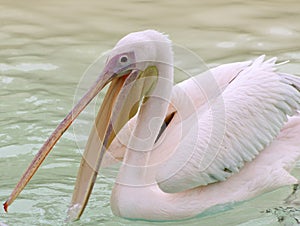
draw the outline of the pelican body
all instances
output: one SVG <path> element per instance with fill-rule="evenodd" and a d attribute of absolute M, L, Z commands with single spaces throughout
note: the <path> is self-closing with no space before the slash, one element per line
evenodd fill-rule
<path fill-rule="evenodd" d="M 110 83 L 108 90 L 91 130 L 80 166 L 68 216 L 70 220 L 79 219 L 89 199 L 99 168 L 122 162 L 111 196 L 111 207 L 114 214 L 123 218 L 154 220 L 175 220 L 193 217 L 215 205 L 244 200 L 285 185 L 297 184 L 298 180 L 289 173 L 300 156 L 300 78 L 293 75 L 276 72 L 276 58 L 265 60 L 263 56 L 251 61 L 221 65 L 204 73 L 186 80 L 176 85 L 173 84 L 173 61 L 172 44 L 167 36 L 154 30 L 148 30 L 129 34 L 120 40 L 109 54 L 105 67 L 92 87 L 66 117 L 41 148 L 4 205 L 5 211 L 26 185 L 62 134 L 90 101 L 98 94 L 103 87 Z"/>

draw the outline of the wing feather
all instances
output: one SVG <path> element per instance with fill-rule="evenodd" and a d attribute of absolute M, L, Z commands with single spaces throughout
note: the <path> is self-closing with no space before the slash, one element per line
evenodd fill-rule
<path fill-rule="evenodd" d="M 263 149 L 268 146 L 279 133 L 284 124 L 287 120 L 287 115 L 293 115 L 300 106 L 300 78 L 284 74 L 276 73 L 275 69 L 276 57 L 265 61 L 263 56 L 256 59 L 253 64 L 245 68 L 226 88 L 222 93 L 201 107 L 198 107 L 196 111 L 183 121 L 181 127 L 189 128 L 188 132 L 184 134 L 173 155 L 161 165 L 157 172 L 156 179 L 162 190 L 169 192 L 179 192 L 188 189 L 207 184 L 225 180 L 233 174 L 238 172 L 241 167 L 247 162 L 252 161 Z M 173 129 L 180 128 L 173 125 Z"/>

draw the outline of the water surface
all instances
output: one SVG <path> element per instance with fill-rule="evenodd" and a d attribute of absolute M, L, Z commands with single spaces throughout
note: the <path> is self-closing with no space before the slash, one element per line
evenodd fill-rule
<path fill-rule="evenodd" d="M 78 93 L 83 92 L 79 81 L 87 68 L 98 56 L 114 46 L 117 40 L 129 32 L 151 28 L 167 33 L 174 42 L 191 50 L 204 59 L 208 66 L 214 66 L 222 63 L 252 59 L 262 54 L 269 56 L 277 56 L 280 61 L 290 60 L 289 64 L 282 66 L 281 70 L 300 75 L 300 26 L 299 1 L 217 1 L 187 1 L 183 0 L 152 2 L 154 1 L 123 1 L 119 0 L 103 1 L 69 1 L 33 1 L 0 1 L 0 158 L 0 200 L 4 201 L 37 151 L 58 123 L 73 106 L 74 99 L 78 99 Z M 90 115 L 77 121 L 79 134 L 75 136 L 72 129 L 66 132 L 30 183 L 11 207 L 7 215 L 0 209 L 0 221 L 10 225 L 60 225 L 64 223 L 67 208 L 69 204 L 82 151 L 82 143 L 88 137 L 82 128 L 89 124 Z M 284 206 L 282 201 L 291 191 L 286 187 L 245 202 L 218 208 L 217 210 L 195 218 L 177 223 L 193 225 L 278 225 L 276 214 L 281 215 L 280 209 L 276 212 L 274 208 Z M 81 220 L 70 225 L 149 225 L 153 223 L 140 221 L 130 221 L 113 216 L 109 204 L 110 193 L 118 167 L 103 170 L 99 177 L 88 205 Z M 296 167 L 294 174 L 300 178 L 300 167 Z M 177 222 L 162 222 L 157 225 L 173 225 Z M 185 65 L 184 56 L 175 56 Z M 270 213 L 266 213 L 266 209 L 271 209 Z"/>

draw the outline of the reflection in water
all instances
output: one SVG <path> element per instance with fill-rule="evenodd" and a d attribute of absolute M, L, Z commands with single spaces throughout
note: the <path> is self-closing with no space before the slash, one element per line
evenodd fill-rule
<path fill-rule="evenodd" d="M 87 67 L 102 53 L 112 47 L 119 38 L 130 32 L 150 28 L 165 32 L 170 35 L 173 41 L 190 49 L 198 54 L 211 66 L 227 62 L 248 60 L 264 53 L 268 56 L 278 56 L 280 61 L 291 60 L 290 64 L 281 66 L 284 71 L 300 75 L 300 26 L 299 1 L 245 2 L 229 1 L 209 1 L 205 3 L 197 1 L 164 1 L 157 3 L 149 1 L 91 1 L 87 3 L 81 0 L 74 2 L 67 1 L 35 2 L 7 2 L 1 4 L 0 55 L 0 138 L 0 198 L 3 202 L 36 152 L 57 124 L 71 108 L 79 80 Z M 88 134 L 85 129 L 76 140 L 71 128 L 59 143 L 17 201 L 11 206 L 9 214 L 0 213 L 1 221 L 10 225 L 24 225 L 24 222 L 34 225 L 61 225 L 66 217 L 66 210 L 70 201 L 81 152 L 76 146 L 77 139 L 85 140 Z M 276 225 L 277 218 L 265 213 L 266 209 L 281 206 L 283 200 L 289 192 L 289 188 L 284 188 L 236 205 L 224 207 L 227 212 L 208 213 L 201 216 L 184 222 L 188 224 L 217 225 Z M 74 225 L 117 224 L 128 224 L 127 220 L 118 218 L 112 215 L 109 204 L 110 193 L 117 170 L 116 168 L 103 170 L 99 177 L 90 201 L 81 221 Z M 87 125 L 97 107 L 93 105 L 92 113 L 80 118 L 76 125 Z M 151 224 L 147 222 L 130 221 L 132 225 Z M 183 65 L 188 63 L 178 55 L 176 59 Z M 295 171 L 295 175 L 300 175 L 299 166 Z M 170 221 L 161 224 L 171 225 Z"/>

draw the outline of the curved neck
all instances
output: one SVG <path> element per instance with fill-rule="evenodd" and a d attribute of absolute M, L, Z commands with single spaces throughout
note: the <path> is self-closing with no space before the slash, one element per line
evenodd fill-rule
<path fill-rule="evenodd" d="M 149 184 L 151 179 L 146 176 L 147 169 L 149 158 L 150 156 L 157 137 L 166 115 L 172 91 L 173 83 L 173 64 L 155 63 L 159 73 L 156 85 L 152 93 L 144 99 L 144 102 L 141 106 L 137 118 L 136 124 L 130 137 L 123 162 L 118 175 L 117 182 L 118 183 L 134 186 L 140 186 Z"/>

